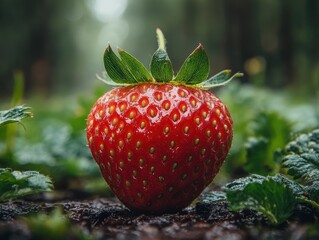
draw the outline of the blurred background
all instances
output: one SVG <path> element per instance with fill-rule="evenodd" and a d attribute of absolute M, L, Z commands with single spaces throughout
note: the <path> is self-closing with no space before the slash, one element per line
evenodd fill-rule
<path fill-rule="evenodd" d="M 319 84 L 319 2 L 315 0 L 298 1 L 294 0 L 183 0 L 133 0 L 67 0 L 63 1 L 37 0 L 0 0 L 0 99 L 11 98 L 15 72 L 21 71 L 25 79 L 25 96 L 30 97 L 35 95 L 50 96 L 57 94 L 69 94 L 92 89 L 96 84 L 95 74 L 103 70 L 102 56 L 109 41 L 113 47 L 121 47 L 134 55 L 148 66 L 152 54 L 156 49 L 155 28 L 160 27 L 168 40 L 168 50 L 176 72 L 186 57 L 196 46 L 199 42 L 204 45 L 210 58 L 212 74 L 226 68 L 244 72 L 243 82 L 257 84 L 277 89 L 286 88 L 297 89 L 300 94 L 311 95 L 318 94 Z"/>
<path fill-rule="evenodd" d="M 68 0 L 61 1 L 44 0 L 0 0 L 0 110 L 20 104 L 31 106 L 34 117 L 23 121 L 23 127 L 16 125 L 0 128 L 0 166 L 23 170 L 35 169 L 51 176 L 57 189 L 105 193 L 105 185 L 86 145 L 85 129 L 87 116 L 94 102 L 109 88 L 96 79 L 96 74 L 104 71 L 103 56 L 107 44 L 125 49 L 147 66 L 157 46 L 155 31 L 157 27 L 161 28 L 167 38 L 167 50 L 176 73 L 189 53 L 200 43 L 206 48 L 211 64 L 211 76 L 224 69 L 244 72 L 244 77 L 214 91 L 228 106 L 234 121 L 234 139 L 231 152 L 216 182 L 218 184 L 228 179 L 253 173 L 265 174 L 276 173 L 280 170 L 278 157 L 293 136 L 319 127 L 319 1 L 313 0 L 157 0 Z"/>

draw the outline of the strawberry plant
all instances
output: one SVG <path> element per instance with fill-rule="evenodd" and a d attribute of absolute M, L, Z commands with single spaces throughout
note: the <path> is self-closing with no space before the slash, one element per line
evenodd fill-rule
<path fill-rule="evenodd" d="M 23 119 L 32 116 L 32 114 L 29 110 L 31 109 L 28 107 L 22 106 L 18 106 L 7 110 L 0 111 L 0 127 L 10 123 L 19 122 Z"/>
<path fill-rule="evenodd" d="M 221 192 L 212 192 L 209 197 L 204 201 L 213 202 L 226 201 L 230 210 L 236 211 L 242 209 L 252 209 L 264 215 L 272 225 L 277 225 L 286 221 L 293 213 L 297 203 L 310 205 L 314 212 L 319 213 L 319 180 L 318 176 L 319 166 L 319 130 L 315 130 L 308 134 L 302 134 L 294 140 L 287 144 L 285 151 L 286 155 L 283 156 L 281 165 L 286 171 L 287 175 L 291 175 L 295 179 L 301 179 L 301 182 L 297 182 L 286 177 L 282 174 L 277 174 L 274 176 L 265 176 L 254 174 L 247 177 L 241 178 L 227 184 L 223 187 Z"/>
<path fill-rule="evenodd" d="M 18 198 L 27 195 L 43 192 L 52 191 L 52 183 L 50 178 L 41 174 L 36 171 L 13 171 L 9 169 L 0 168 L 0 202 Z"/>
<path fill-rule="evenodd" d="M 247 84 L 242 84 L 238 81 L 235 81 L 226 88 L 220 88 L 218 92 L 219 96 L 227 106 L 235 120 L 233 130 L 235 132 L 231 151 L 223 167 L 223 176 L 230 178 L 234 178 L 241 177 L 248 173 L 257 173 L 263 175 L 276 173 L 279 169 L 279 163 L 276 159 L 278 154 L 277 150 L 283 149 L 295 133 L 306 132 L 319 127 L 318 109 L 315 104 L 312 104 L 312 100 L 306 101 L 295 93 L 285 90 L 281 90 L 279 95 L 277 91 L 268 89 L 266 86 L 262 88 Z M 302 121 L 300 121 L 300 116 L 303 116 Z"/>
<path fill-rule="evenodd" d="M 46 239 L 50 240 L 61 239 L 74 239 L 89 240 L 94 239 L 90 236 L 79 227 L 72 225 L 69 219 L 64 215 L 63 211 L 59 208 L 55 208 L 53 211 L 48 214 L 41 213 L 35 214 L 31 216 L 22 218 L 22 221 L 27 225 L 30 230 L 31 235 L 33 239 Z"/>
<path fill-rule="evenodd" d="M 18 171 L 14 171 L 10 169 L 6 168 L 0 168 L 0 202 L 6 201 L 24 196 L 41 192 L 51 191 L 52 187 L 52 183 L 50 178 L 43 175 L 36 171 L 23 171 L 25 172 Z M 0 111 L 0 127 L 12 123 L 19 122 L 23 119 L 32 116 L 32 114 L 29 107 L 17 106 L 8 110 Z"/>
<path fill-rule="evenodd" d="M 253 136 L 249 137 L 246 142 L 245 146 L 246 154 L 246 161 L 244 165 L 244 169 L 248 172 L 257 174 L 266 175 L 272 173 L 278 172 L 279 166 L 280 165 L 276 158 L 277 151 L 284 147 L 289 140 L 291 132 L 291 123 L 286 119 L 282 117 L 276 112 L 264 112 L 259 113 L 256 117 L 251 124 L 253 133 Z"/>
<path fill-rule="evenodd" d="M 319 130 L 315 130 L 309 134 L 303 134 L 294 140 L 289 143 L 286 148 L 287 155 L 283 158 L 282 163 L 283 168 L 287 169 L 287 174 L 291 175 L 294 179 L 301 180 L 301 184 L 302 184 L 308 197 L 312 200 L 319 202 Z"/>
<path fill-rule="evenodd" d="M 207 90 L 213 87 L 225 84 L 232 79 L 242 75 L 238 73 L 232 76 L 229 70 L 223 71 L 208 79 L 209 69 L 209 61 L 203 46 L 199 45 L 187 58 L 175 77 L 172 65 L 165 48 L 165 40 L 161 31 L 157 30 L 159 47 L 153 55 L 150 65 L 150 72 L 136 59 L 122 49 L 118 49 L 119 58 L 108 45 L 104 55 L 104 64 L 108 78 L 104 80 L 107 84 L 118 87 L 106 93 L 96 101 L 88 117 L 87 126 L 87 140 L 93 156 L 99 166 L 104 177 L 110 187 L 117 196 L 126 206 L 135 211 L 156 213 L 175 212 L 189 205 L 203 190 L 212 180 L 219 170 L 226 157 L 232 141 L 232 120 L 226 106 L 213 94 Z"/>

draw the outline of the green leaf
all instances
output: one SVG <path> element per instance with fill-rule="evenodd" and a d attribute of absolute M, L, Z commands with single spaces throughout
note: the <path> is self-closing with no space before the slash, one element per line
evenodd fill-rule
<path fill-rule="evenodd" d="M 198 204 L 210 204 L 223 201 L 227 201 L 226 195 L 225 192 L 219 191 L 210 191 L 212 192 L 207 192 L 200 195 Z"/>
<path fill-rule="evenodd" d="M 239 190 L 240 191 L 247 185 L 251 183 L 257 182 L 260 183 L 265 179 L 265 177 L 260 175 L 254 174 L 253 174 L 248 177 L 240 178 L 229 183 L 222 187 L 222 191 L 223 190 L 227 192 L 228 191 L 235 191 Z"/>
<path fill-rule="evenodd" d="M 0 201 L 6 201 L 12 199 L 18 198 L 26 195 L 33 194 L 41 192 L 51 191 L 53 186 L 50 178 L 39 173 L 35 171 L 27 171 L 23 172 L 17 171 L 13 171 L 9 169 L 0 168 Z"/>
<path fill-rule="evenodd" d="M 71 223 L 70 219 L 61 206 L 57 206 L 51 211 L 41 211 L 35 214 L 22 217 L 19 220 L 27 226 L 28 235 L 32 236 L 31 239 L 44 239 L 48 240 L 63 239 L 70 239 L 91 240 L 95 239 L 91 233 L 91 235 L 85 230 L 80 226 Z"/>
<path fill-rule="evenodd" d="M 32 113 L 28 110 L 32 109 L 29 107 L 21 106 L 17 106 L 15 107 L 4 111 L 0 111 L 0 127 L 10 123 L 19 122 L 23 119 L 28 117 L 32 117 Z"/>
<path fill-rule="evenodd" d="M 39 123 L 37 127 L 40 129 L 39 136 L 40 141 L 31 143 L 27 138 L 20 138 L 17 140 L 15 148 L 12 155 L 18 164 L 40 169 L 44 172 L 49 168 L 51 171 L 50 175 L 54 178 L 55 181 L 61 178 L 65 181 L 73 177 L 94 176 L 99 176 L 99 172 L 98 168 L 95 164 L 91 164 L 93 159 L 89 149 L 86 147 L 87 141 L 84 134 L 80 133 L 81 134 L 76 133 L 69 123 L 55 119 L 46 119 Z"/>
<path fill-rule="evenodd" d="M 104 75 L 102 72 L 102 76 L 101 76 L 97 74 L 96 73 L 96 78 L 106 84 L 106 85 L 115 87 L 124 86 L 128 85 L 129 84 L 121 83 L 117 83 L 115 82 L 111 79 L 109 77 L 106 73 L 106 71 Z"/>
<path fill-rule="evenodd" d="M 245 170 L 251 173 L 255 173 L 265 175 L 278 172 L 279 168 L 279 162 L 275 162 L 275 154 L 278 150 L 283 148 L 289 140 L 291 131 L 291 124 L 286 119 L 282 117 L 276 112 L 270 112 L 265 111 L 258 113 L 251 125 L 251 128 L 253 137 L 249 138 L 245 145 L 246 153 L 246 162 L 244 166 Z"/>
<path fill-rule="evenodd" d="M 276 143 L 277 147 L 284 147 L 287 143 L 290 138 L 291 128 L 291 124 L 287 119 L 283 117 L 278 113 L 274 111 L 262 111 L 257 114 L 257 115 L 252 124 L 252 128 L 254 135 L 258 136 L 262 136 L 269 140 L 274 139 Z"/>
<path fill-rule="evenodd" d="M 308 134 L 303 134 L 298 137 L 293 141 L 286 145 L 286 151 L 288 154 L 283 158 L 282 163 L 283 168 L 287 168 L 289 176 L 290 174 L 295 179 L 301 179 L 306 186 L 305 187 L 310 194 L 310 198 L 318 202 L 319 202 L 319 128 Z"/>
<path fill-rule="evenodd" d="M 280 174 L 276 174 L 276 175 L 271 177 L 275 182 L 284 184 L 289 188 L 290 188 L 296 197 L 300 197 L 304 195 L 306 192 L 303 186 L 292 180 Z"/>
<path fill-rule="evenodd" d="M 176 77 L 174 81 L 178 82 L 182 82 L 188 84 L 198 84 L 204 81 L 208 76 L 210 67 L 208 57 L 202 45 L 200 43 L 199 45 L 187 58 L 184 62 Z"/>
<path fill-rule="evenodd" d="M 132 74 L 119 58 L 118 58 L 109 45 L 105 51 L 104 56 L 104 65 L 107 73 L 112 80 L 117 83 L 122 83 L 126 84 L 131 83 L 135 83 L 137 82 L 133 75 Z"/>
<path fill-rule="evenodd" d="M 226 84 L 232 80 L 239 77 L 241 77 L 244 75 L 241 73 L 235 73 L 232 77 L 231 74 L 231 70 L 223 70 L 200 84 L 201 87 L 205 89 L 209 89 L 215 87 L 221 86 Z"/>
<path fill-rule="evenodd" d="M 270 178 L 276 182 L 279 183 L 284 184 L 291 189 L 293 193 L 297 196 L 302 196 L 305 192 L 304 188 L 299 184 L 287 178 L 280 174 L 277 174 L 273 176 L 264 176 L 256 174 L 251 174 L 250 176 L 237 179 L 232 182 L 229 183 L 222 187 L 222 190 L 226 192 L 231 191 L 241 191 L 248 185 L 252 183 L 257 183 L 262 184 L 262 183 L 265 179 Z"/>
<path fill-rule="evenodd" d="M 158 82 L 168 82 L 172 80 L 173 78 L 173 71 L 172 64 L 169 58 L 167 53 L 164 49 L 160 48 L 153 54 L 150 65 L 150 67 L 153 78 Z"/>
<path fill-rule="evenodd" d="M 274 168 L 274 163 L 272 159 L 268 160 L 265 154 L 265 149 L 267 149 L 269 144 L 268 140 L 263 137 L 249 137 L 245 145 L 246 153 L 246 160 L 247 160 L 244 166 L 244 169 L 249 172 L 258 174 L 265 175 L 269 174 Z"/>
<path fill-rule="evenodd" d="M 131 73 L 133 75 L 137 82 L 148 82 L 152 80 L 152 76 L 151 75 L 143 64 L 131 55 L 125 51 L 121 49 L 118 49 L 119 54 L 122 60 L 122 62 L 127 68 Z"/>
<path fill-rule="evenodd" d="M 211 213 L 216 206 L 216 204 L 226 204 L 227 199 L 226 197 L 226 193 L 221 191 L 212 191 L 210 192 L 206 192 L 201 194 L 196 202 L 196 211 L 197 213 L 206 215 L 207 214 L 211 214 Z"/>
<path fill-rule="evenodd" d="M 34 215 L 26 217 L 20 219 L 27 225 L 29 230 L 31 234 L 33 239 L 46 239 L 50 240 L 55 239 L 68 239 L 71 230 L 71 226 L 69 218 L 64 215 L 63 210 L 59 207 L 60 208 L 55 208 L 52 212 L 48 213 L 40 212 Z"/>
<path fill-rule="evenodd" d="M 297 201 L 294 192 L 286 182 L 280 174 L 273 177 L 265 177 L 257 175 L 252 175 L 252 176 L 236 180 L 236 181 L 224 187 L 229 205 L 230 210 L 236 211 L 247 208 L 254 210 L 266 216 L 272 225 L 277 225 L 282 223 L 288 219 L 292 214 Z"/>

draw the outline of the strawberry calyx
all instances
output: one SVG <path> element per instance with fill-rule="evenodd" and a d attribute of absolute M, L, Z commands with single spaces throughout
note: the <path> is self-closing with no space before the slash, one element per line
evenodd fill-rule
<path fill-rule="evenodd" d="M 163 83 L 182 84 L 201 88 L 208 89 L 226 84 L 235 78 L 243 76 L 243 74 L 239 72 L 232 75 L 230 70 L 224 70 L 209 78 L 208 77 L 210 69 L 209 59 L 203 46 L 200 43 L 191 54 L 186 59 L 175 76 L 174 73 L 171 61 L 167 53 L 165 45 L 166 41 L 161 30 L 157 29 L 158 48 L 153 55 L 150 64 L 150 71 L 137 59 L 122 49 L 117 49 L 119 56 L 115 54 L 110 45 L 106 49 L 104 55 L 104 64 L 106 71 L 101 78 L 97 75 L 98 79 L 102 80 L 106 84 L 114 87 L 119 86 L 134 85 L 144 83 Z"/>

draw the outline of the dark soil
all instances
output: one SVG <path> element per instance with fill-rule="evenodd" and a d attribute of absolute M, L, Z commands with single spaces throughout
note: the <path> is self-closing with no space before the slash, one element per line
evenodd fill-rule
<path fill-rule="evenodd" d="M 47 201 L 24 200 L 14 201 L 0 204 L 0 239 L 34 239 L 32 233 L 23 220 L 22 216 L 29 216 L 38 213 L 44 213 L 49 214 L 58 207 L 61 208 L 70 221 L 71 225 L 84 232 L 93 239 L 131 239 L 129 240 L 140 239 L 146 240 L 151 239 L 189 239 L 193 240 L 206 239 L 300 239 L 319 239 L 319 233 L 318 216 L 309 208 L 302 206 L 298 206 L 290 220 L 286 223 L 276 227 L 269 226 L 263 218 L 254 212 L 247 210 L 239 212 L 230 212 L 227 208 L 226 204 L 222 202 L 213 204 L 200 203 L 175 214 L 167 214 L 155 216 L 136 214 L 128 210 L 120 204 L 114 199 L 103 199 L 49 202 Z M 64 239 L 79 239 L 73 235 L 69 238 Z"/>

